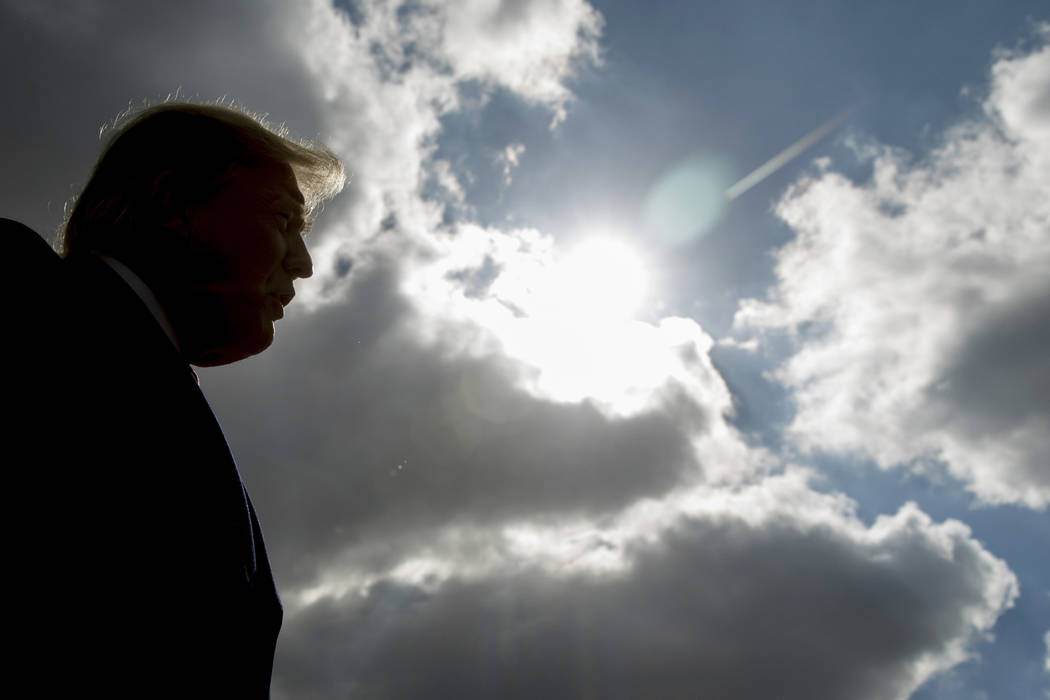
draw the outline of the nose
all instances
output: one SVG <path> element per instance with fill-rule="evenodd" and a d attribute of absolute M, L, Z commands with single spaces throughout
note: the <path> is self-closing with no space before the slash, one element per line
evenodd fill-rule
<path fill-rule="evenodd" d="M 302 236 L 296 235 L 290 239 L 288 251 L 283 262 L 284 269 L 294 278 L 307 278 L 312 276 L 312 260 L 308 252 Z"/>

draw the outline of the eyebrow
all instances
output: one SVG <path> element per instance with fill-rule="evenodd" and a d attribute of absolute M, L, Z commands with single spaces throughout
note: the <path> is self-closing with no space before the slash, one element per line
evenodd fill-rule
<path fill-rule="evenodd" d="M 300 207 L 305 208 L 305 200 L 303 196 L 300 192 L 291 193 L 282 191 L 269 201 L 271 204 L 293 202 L 299 205 Z"/>
<path fill-rule="evenodd" d="M 289 203 L 295 205 L 293 213 L 294 217 L 303 220 L 307 218 L 309 213 L 306 211 L 305 202 L 301 194 L 295 193 L 298 195 L 293 197 L 289 192 L 278 196 L 269 201 L 270 205 L 279 205 L 282 207 L 289 207 Z"/>
<path fill-rule="evenodd" d="M 304 199 L 300 193 L 296 192 L 294 197 L 290 192 L 283 192 L 269 202 L 272 205 L 276 204 L 286 206 L 289 202 L 293 202 L 298 205 L 298 210 L 292 213 L 292 218 L 298 225 L 300 235 L 304 236 L 312 229 L 313 221 L 313 212 L 306 211 Z"/>

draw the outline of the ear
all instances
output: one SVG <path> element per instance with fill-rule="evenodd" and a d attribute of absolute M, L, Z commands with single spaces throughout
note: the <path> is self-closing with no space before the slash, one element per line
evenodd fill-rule
<path fill-rule="evenodd" d="M 154 204 L 158 222 L 161 227 L 179 233 L 186 231 L 187 225 L 186 211 L 182 199 L 179 195 L 175 176 L 173 170 L 166 170 L 157 175 L 152 183 L 150 192 L 151 200 Z"/>

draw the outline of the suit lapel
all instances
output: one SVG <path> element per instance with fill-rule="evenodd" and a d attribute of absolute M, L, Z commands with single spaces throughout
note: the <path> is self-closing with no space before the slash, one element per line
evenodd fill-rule
<path fill-rule="evenodd" d="M 103 261 L 93 256 L 79 256 L 64 260 L 77 297 L 88 302 L 87 307 L 81 304 L 84 340 L 94 346 L 86 353 L 103 374 L 112 378 L 114 392 L 130 394 L 130 400 L 139 404 L 121 409 L 145 412 L 144 421 L 167 423 L 175 427 L 169 432 L 159 428 L 155 432 L 164 444 L 141 444 L 136 449 L 145 454 L 174 450 L 187 455 L 174 469 L 169 481 L 186 481 L 193 487 L 175 488 L 177 494 L 188 488 L 199 489 L 205 499 L 218 498 L 216 536 L 230 535 L 245 577 L 251 578 L 257 570 L 257 527 L 253 521 L 251 504 L 226 438 L 190 366 L 185 363 L 146 305 L 118 274 Z M 163 489 L 165 481 L 158 481 L 158 489 Z"/>

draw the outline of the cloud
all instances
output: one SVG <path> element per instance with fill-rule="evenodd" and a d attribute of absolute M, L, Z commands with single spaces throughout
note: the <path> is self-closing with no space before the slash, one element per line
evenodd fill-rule
<path fill-rule="evenodd" d="M 554 110 L 552 128 L 565 118 L 565 106 L 572 96 L 564 81 L 576 68 L 599 60 L 598 38 L 603 25 L 602 16 L 584 0 L 532 0 L 525 2 L 508 2 L 500 0 L 469 0 L 453 4 L 433 0 L 424 4 L 437 10 L 436 34 L 440 48 L 435 53 L 445 59 L 457 75 L 500 86 L 529 101 L 552 106 Z"/>
<path fill-rule="evenodd" d="M 432 169 L 433 177 L 437 183 L 448 195 L 451 199 L 453 203 L 461 206 L 465 205 L 466 195 L 461 184 L 460 180 L 453 171 L 451 163 L 447 160 L 442 159 L 438 159 L 433 161 Z"/>
<path fill-rule="evenodd" d="M 583 0 L 534 0 L 512 3 L 481 0 L 459 3 L 428 2 L 410 3 L 367 1 L 353 3 L 353 18 L 322 0 L 312 0 L 287 22 L 291 29 L 283 41 L 308 71 L 316 102 L 324 105 L 323 133 L 327 142 L 344 158 L 351 176 L 350 186 L 321 237 L 325 240 L 314 249 L 319 277 L 304 287 L 304 301 L 311 305 L 338 296 L 342 288 L 327 271 L 339 267 L 339 260 L 357 255 L 359 247 L 393 246 L 401 255 L 410 250 L 425 256 L 432 232 L 442 228 L 443 204 L 420 196 L 422 184 L 433 177 L 456 203 L 463 197 L 457 173 L 434 157 L 442 116 L 477 103 L 463 96 L 467 86 L 480 86 L 484 96 L 499 88 L 524 101 L 548 108 L 556 122 L 563 118 L 571 94 L 565 84 L 579 67 L 598 60 L 597 39 L 602 17 Z M 388 240 L 372 240 L 383 234 Z"/>
<path fill-rule="evenodd" d="M 512 180 L 511 173 L 519 164 L 520 160 L 526 149 L 523 143 L 510 143 L 503 150 L 497 153 L 494 160 L 497 165 L 501 165 L 505 184 L 510 185 Z"/>
<path fill-rule="evenodd" d="M 317 567 L 363 540 L 429 536 L 433 529 L 460 522 L 488 525 L 509 518 L 542 517 L 559 513 L 607 514 L 647 495 L 658 495 L 703 473 L 694 444 L 698 432 L 715 442 L 707 426 L 722 419 L 684 397 L 678 400 L 693 413 L 653 410 L 622 418 L 609 418 L 590 402 L 554 402 L 534 397 L 514 385 L 519 368 L 505 358 L 472 356 L 422 342 L 412 331 L 419 321 L 390 290 L 390 273 L 355 270 L 348 300 L 283 326 L 280 344 L 258 359 L 207 375 L 204 380 L 240 463 L 247 465 L 253 496 L 268 514 L 266 528 L 283 571 L 297 571 L 296 578 L 282 578 L 283 585 L 314 574 Z M 387 552 L 396 557 L 399 548 L 391 542 Z"/>
<path fill-rule="evenodd" d="M 236 0 L 221 5 L 195 0 L 174 5 L 154 2 L 126 5 L 88 0 L 72 6 L 51 2 L 0 2 L 0 54 L 6 67 L 3 84 L 12 104 L 0 113 L 0 129 L 7 134 L 18 134 L 5 149 L 5 166 L 0 174 L 0 190 L 5 216 L 21 219 L 47 237 L 61 224 L 64 204 L 84 186 L 102 145 L 94 136 L 122 110 L 145 99 L 157 102 L 176 90 L 185 97 L 210 100 L 228 95 L 250 109 L 267 112 L 307 137 L 320 132 L 319 107 L 307 75 L 282 38 L 284 26 L 299 24 L 292 10 L 282 4 Z"/>
<path fill-rule="evenodd" d="M 623 537 L 603 532 L 579 537 L 581 551 L 622 559 L 622 566 L 541 566 L 512 550 L 504 553 L 505 563 L 471 574 L 444 576 L 435 572 L 413 584 L 396 575 L 379 578 L 363 588 L 317 600 L 290 619 L 281 641 L 289 650 L 275 684 L 275 697 L 314 698 L 356 693 L 366 697 L 615 697 L 710 698 L 905 698 L 928 677 L 959 662 L 1017 594 L 1016 581 L 1002 562 L 989 555 L 960 522 L 935 523 L 911 505 L 866 527 L 850 515 L 841 500 L 807 493 L 804 481 L 787 476 L 733 493 L 707 494 L 693 512 L 663 518 L 664 525 Z M 806 510 L 777 505 L 806 501 Z"/>
<path fill-rule="evenodd" d="M 1050 412 L 1045 398 L 1050 388 L 1050 337 L 1045 320 L 1050 312 L 1050 118 L 1050 47 L 1043 40 L 1030 52 L 1001 52 L 993 63 L 985 114 L 950 128 L 934 151 L 917 161 L 899 150 L 873 144 L 862 148 L 874 170 L 869 180 L 858 184 L 826 167 L 789 189 L 775 211 L 798 235 L 776 254 L 777 282 L 767 301 L 745 300 L 736 317 L 738 328 L 787 329 L 794 332 L 798 348 L 777 375 L 793 391 L 798 408 L 790 433 L 806 448 L 868 455 L 884 468 L 905 464 L 928 471 L 932 459 L 940 461 L 984 503 L 1019 503 L 1042 509 L 1050 500 Z"/>
<path fill-rule="evenodd" d="M 1020 140 L 1045 145 L 1050 141 L 1050 93 L 1047 89 L 1047 63 L 1050 59 L 1050 46 L 1045 44 L 1027 52 L 1020 50 L 1000 50 L 991 71 L 992 77 L 991 93 L 986 106 L 991 119 L 1000 121 L 1008 135 L 1012 135 Z M 1037 36 L 1045 42 L 1050 38 L 1050 23 L 1036 27 Z M 1045 149 L 1031 153 L 1045 166 L 1047 157 Z"/>
<path fill-rule="evenodd" d="M 987 629 L 1013 597 L 1012 575 L 957 523 L 935 524 L 913 507 L 868 528 L 855 521 L 844 498 L 819 496 L 799 479 L 770 477 L 771 457 L 748 448 L 726 422 L 732 400 L 708 355 L 713 340 L 690 319 L 664 319 L 655 325 L 583 313 L 570 302 L 544 304 L 544 286 L 561 263 L 561 250 L 541 231 L 483 228 L 466 221 L 442 222 L 440 207 L 421 196 L 428 177 L 447 178 L 448 170 L 430 157 L 441 111 L 463 107 L 448 76 L 425 68 L 441 48 L 404 60 L 405 29 L 379 9 L 351 24 L 343 16 L 317 23 L 332 34 L 306 49 L 324 93 L 333 96 L 327 121 L 356 175 L 348 210 L 334 215 L 325 236 L 354 261 L 349 273 L 320 280 L 313 313 L 284 320 L 274 349 L 204 379 L 262 513 L 288 612 L 274 678 L 278 697 L 329 697 L 348 692 L 384 697 L 475 693 L 480 681 L 501 694 L 535 694 L 534 678 L 546 678 L 552 694 L 572 695 L 581 688 L 577 667 L 591 663 L 591 678 L 619 677 L 632 692 L 666 670 L 668 696 L 703 674 L 742 694 L 764 674 L 800 694 L 831 697 L 847 686 L 859 697 L 892 697 L 961 660 L 978 633 Z M 823 610 L 829 584 L 861 623 L 866 606 L 900 613 L 877 616 L 879 646 Z M 840 648 L 844 670 L 813 675 L 790 673 L 803 638 L 817 655 Z M 369 85 L 360 50 L 339 63 L 337 46 L 356 46 L 381 40 L 397 75 L 378 65 Z M 717 653 L 722 639 L 739 652 L 738 665 L 724 665 Z M 792 610 L 781 632 L 765 613 Z M 585 630 L 571 612 L 591 605 Z M 506 626 L 502 605 L 524 611 Z M 711 572 L 710 586 L 696 589 L 697 572 Z M 507 90 L 524 83 L 508 75 L 499 79 Z M 721 599 L 727 589 L 743 592 L 735 602 Z M 938 613 L 919 612 L 936 600 Z"/>
<path fill-rule="evenodd" d="M 540 282 L 555 263 L 553 240 L 537 232 L 485 230 L 465 222 L 443 225 L 441 206 L 421 195 L 431 174 L 448 179 L 448 167 L 430 159 L 440 112 L 457 106 L 459 74 L 451 58 L 447 64 L 426 27 L 445 24 L 436 6 L 399 13 L 390 5 L 362 3 L 354 20 L 318 2 L 304 18 L 314 40 L 300 48 L 325 107 L 324 130 L 353 173 L 349 197 L 322 216 L 313 250 L 319 273 L 304 293 L 314 310 L 282 322 L 274 348 L 258 358 L 202 376 L 240 462 L 246 465 L 254 499 L 268 512 L 267 527 L 284 587 L 308 586 L 323 565 L 373 537 L 387 542 L 385 557 L 396 558 L 432 531 L 459 522 L 485 525 L 508 519 L 570 513 L 600 515 L 719 471 L 748 472 L 754 459 L 727 427 L 721 414 L 731 406 L 726 388 L 705 354 L 711 341 L 696 324 L 682 319 L 655 327 L 623 320 L 598 326 L 582 315 L 553 319 L 524 316 L 510 307 L 527 305 L 530 291 L 506 282 L 527 270 Z M 533 51 L 537 64 L 528 71 L 548 70 L 555 78 L 568 67 Z M 608 359 L 598 363 L 591 350 L 611 337 L 634 354 L 601 349 Z M 554 13 L 587 48 L 575 12 Z M 496 73 L 490 65 L 487 79 L 510 88 L 522 84 L 519 75 Z M 524 96 L 557 105 L 560 92 L 540 91 Z M 712 457 L 718 451 L 733 455 L 729 470 Z M 470 43 L 461 25 L 458 44 Z M 638 362 L 648 373 L 626 370 Z"/>

